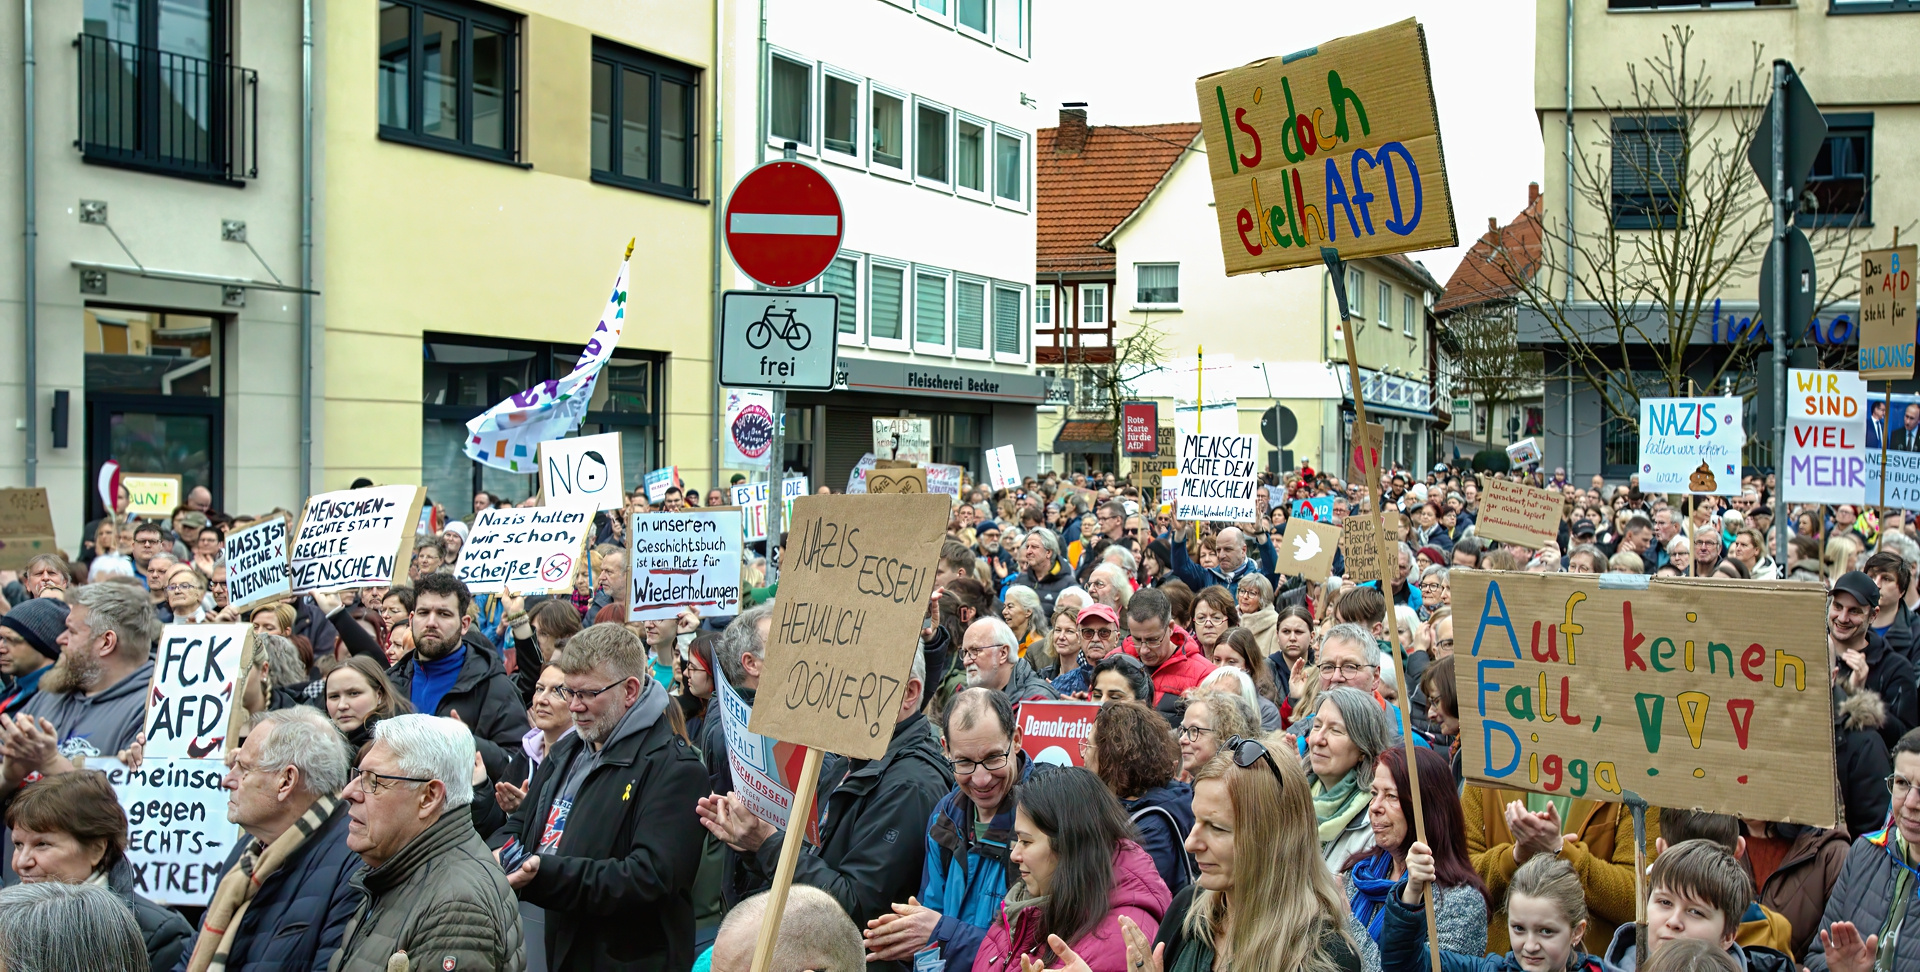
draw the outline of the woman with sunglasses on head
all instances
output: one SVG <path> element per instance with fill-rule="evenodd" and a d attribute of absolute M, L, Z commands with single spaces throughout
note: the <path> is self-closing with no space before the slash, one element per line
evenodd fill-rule
<path fill-rule="evenodd" d="M 1258 732 L 1258 715 L 1239 693 L 1205 688 L 1194 688 L 1185 693 L 1186 706 L 1181 721 L 1174 734 L 1179 744 L 1182 757 L 1182 779 L 1191 780 L 1198 769 L 1216 754 L 1222 741 L 1233 736 L 1253 738 Z"/>

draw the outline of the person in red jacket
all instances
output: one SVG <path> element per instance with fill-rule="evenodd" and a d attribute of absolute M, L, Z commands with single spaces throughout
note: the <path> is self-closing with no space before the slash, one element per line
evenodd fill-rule
<path fill-rule="evenodd" d="M 1187 690 L 1198 686 L 1217 667 L 1202 654 L 1198 640 L 1172 621 L 1171 604 L 1159 588 L 1146 588 L 1134 594 L 1124 613 L 1129 635 L 1121 648 L 1124 653 L 1137 657 L 1149 671 L 1153 684 L 1153 705 L 1173 726 L 1179 723 L 1184 706 L 1182 697 Z"/>

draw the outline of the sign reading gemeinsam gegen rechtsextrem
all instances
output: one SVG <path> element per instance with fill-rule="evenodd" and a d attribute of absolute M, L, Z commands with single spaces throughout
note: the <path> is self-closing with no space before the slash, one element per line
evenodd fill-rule
<path fill-rule="evenodd" d="M 1196 91 L 1227 275 L 1320 264 L 1322 245 L 1336 248 L 1344 260 L 1455 245 L 1457 241 L 1422 27 L 1409 20 L 1198 78 Z"/>
<path fill-rule="evenodd" d="M 783 550 L 780 593 L 771 622 L 770 640 L 749 728 L 762 735 L 860 759 L 884 757 L 903 701 L 951 507 L 949 497 L 921 493 L 854 496 L 811 495 L 795 500 L 788 545 Z"/>
<path fill-rule="evenodd" d="M 1453 576 L 1462 767 L 1468 780 L 1497 787 L 1616 802 L 1635 791 L 1653 806 L 1698 809 L 1831 828 L 1838 822 L 1829 688 L 1830 652 L 1825 631 L 1825 596 L 1818 584 L 1459 570 Z"/>
<path fill-rule="evenodd" d="M 425 490 L 416 486 L 381 486 L 324 493 L 309 497 L 294 533 L 290 562 L 292 593 L 370 586 L 384 586 L 405 575 Z"/>

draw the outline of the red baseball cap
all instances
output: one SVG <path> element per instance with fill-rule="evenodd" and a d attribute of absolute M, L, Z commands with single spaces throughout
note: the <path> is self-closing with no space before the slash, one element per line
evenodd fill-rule
<path fill-rule="evenodd" d="M 1089 618 L 1100 618 L 1114 624 L 1118 623 L 1117 613 L 1113 607 L 1100 603 L 1096 603 L 1082 609 L 1077 618 L 1077 622 L 1084 624 Z"/>

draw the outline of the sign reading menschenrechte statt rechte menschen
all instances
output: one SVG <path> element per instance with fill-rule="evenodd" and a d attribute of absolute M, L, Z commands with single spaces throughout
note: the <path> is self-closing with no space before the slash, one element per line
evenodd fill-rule
<path fill-rule="evenodd" d="M 345 490 L 310 496 L 294 535 L 290 563 L 293 593 L 371 586 L 386 586 L 405 576 L 425 491 L 417 486 L 394 485 Z"/>

